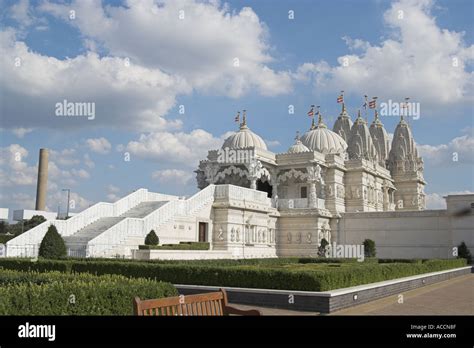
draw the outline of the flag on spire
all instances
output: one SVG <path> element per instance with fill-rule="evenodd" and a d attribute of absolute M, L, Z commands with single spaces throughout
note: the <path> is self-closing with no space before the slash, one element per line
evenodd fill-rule
<path fill-rule="evenodd" d="M 369 108 L 371 109 L 375 109 L 376 107 L 376 101 L 377 97 L 373 97 L 373 101 L 372 99 L 369 103 Z"/>
<path fill-rule="evenodd" d="M 311 109 L 308 111 L 307 115 L 310 117 L 314 117 L 314 105 L 311 105 Z"/>
<path fill-rule="evenodd" d="M 340 92 L 342 93 L 338 96 L 337 101 L 337 103 L 342 103 L 344 102 L 344 98 L 343 91 Z"/>

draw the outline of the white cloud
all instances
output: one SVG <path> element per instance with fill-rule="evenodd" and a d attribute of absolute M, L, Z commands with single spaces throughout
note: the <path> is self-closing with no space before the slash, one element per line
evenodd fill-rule
<path fill-rule="evenodd" d="M 12 144 L 6 147 L 0 148 L 0 186 L 10 187 L 36 184 L 37 174 L 36 166 L 29 166 L 25 160 L 28 155 L 28 150 L 17 144 Z"/>
<path fill-rule="evenodd" d="M 118 194 L 120 192 L 120 188 L 119 188 L 111 184 L 107 186 L 107 196 L 106 196 L 109 201 L 114 202 L 121 198 Z"/>
<path fill-rule="evenodd" d="M 446 209 L 446 202 L 444 197 L 451 195 L 472 194 L 474 194 L 474 192 L 472 191 L 466 190 L 468 191 L 458 191 L 446 193 L 441 193 L 443 194 L 436 193 L 426 194 L 425 198 L 426 204 L 426 208 L 429 209 L 436 209 L 434 210 L 442 209 Z"/>
<path fill-rule="evenodd" d="M 102 137 L 98 138 L 92 139 L 86 139 L 86 144 L 91 151 L 101 154 L 105 154 L 109 153 L 112 147 L 110 143 L 106 138 Z"/>
<path fill-rule="evenodd" d="M 472 133 L 460 136 L 453 139 L 447 144 L 431 145 L 417 145 L 418 151 L 426 163 L 437 166 L 445 166 L 449 163 L 470 164 L 474 164 L 474 138 Z"/>
<path fill-rule="evenodd" d="M 94 168 L 95 166 L 95 164 L 90 157 L 88 153 L 84 154 L 83 158 L 84 160 L 84 164 L 89 168 Z"/>
<path fill-rule="evenodd" d="M 181 128 L 181 121 L 167 121 L 163 117 L 175 103 L 176 95 L 190 92 L 190 88 L 182 78 L 171 76 L 156 69 L 150 69 L 135 65 L 126 66 L 125 58 L 100 57 L 93 52 L 70 59 L 62 60 L 33 53 L 23 42 L 16 41 L 15 34 L 11 29 L 0 31 L 0 49 L 3 53 L 0 57 L 0 63 L 3 67 L 0 76 L 0 92 L 4 101 L 2 113 L 2 126 L 6 128 L 34 127 L 36 126 L 70 128 L 93 126 L 114 126 L 120 128 L 133 128 L 153 130 Z M 55 105 L 64 101 L 65 95 L 68 102 L 82 102 L 95 103 L 95 118 L 89 121 L 87 117 L 59 117 L 55 115 Z M 14 66 L 18 57 L 20 65 Z"/>
<path fill-rule="evenodd" d="M 90 178 L 90 175 L 86 170 L 82 169 L 72 169 L 71 172 L 72 175 L 78 177 L 82 179 L 86 179 Z"/>
<path fill-rule="evenodd" d="M 343 88 L 350 93 L 361 93 L 361 91 L 384 98 L 403 100 L 407 95 L 426 105 L 454 104 L 462 102 L 468 103 L 473 101 L 474 74 L 465 67 L 474 60 L 474 46 L 467 46 L 462 39 L 464 34 L 440 28 L 431 13 L 433 0 L 402 0 L 394 3 L 384 14 L 385 25 L 391 29 L 392 37 L 376 45 L 357 39 L 344 38 L 350 50 L 359 50 L 360 54 L 352 53 L 339 57 L 337 66 L 330 66 L 327 62 L 309 63 L 303 64 L 293 76 L 298 80 L 312 80 L 317 88 L 334 91 L 338 91 Z"/>
<path fill-rule="evenodd" d="M 76 157 L 77 154 L 75 149 L 71 148 L 67 149 L 65 149 L 58 151 L 51 149 L 49 151 L 49 159 L 54 162 L 60 165 L 64 166 L 68 166 L 77 165 L 81 163 L 80 159 Z"/>
<path fill-rule="evenodd" d="M 126 146 L 126 151 L 133 155 L 143 158 L 151 159 L 162 162 L 182 164 L 187 167 L 196 167 L 199 161 L 206 157 L 208 150 L 219 148 L 223 142 L 223 138 L 216 138 L 211 134 L 201 129 L 196 129 L 189 133 L 180 132 L 176 133 L 162 132 L 142 134 L 137 141 L 131 141 Z"/>
<path fill-rule="evenodd" d="M 291 76 L 288 72 L 272 70 L 268 65 L 274 60 L 269 53 L 268 30 L 251 8 L 244 7 L 238 13 L 215 1 L 207 2 L 188 0 L 173 1 L 165 0 L 158 5 L 153 1 L 131 1 L 126 1 L 126 6 L 102 6 L 101 2 L 87 1 L 74 1 L 70 4 L 42 2 L 34 8 L 38 14 L 48 14 L 61 18 L 78 29 L 88 51 L 84 54 L 62 60 L 33 52 L 26 44 L 19 39 L 20 33 L 11 28 L 0 31 L 0 49 L 3 53 L 1 57 L 0 92 L 5 99 L 3 127 L 48 127 L 73 128 L 94 125 L 132 129 L 143 131 L 163 131 L 178 130 L 182 125 L 182 120 L 168 120 L 163 117 L 176 105 L 176 97 L 194 92 L 237 97 L 254 90 L 263 95 L 271 96 L 291 92 Z M 95 103 L 96 115 L 94 120 L 89 120 L 85 117 L 55 117 L 55 104 L 63 101 L 65 97 L 70 102 L 84 102 Z M 69 10 L 74 10 L 77 16 L 74 20 L 69 19 Z M 185 19 L 179 19 L 179 10 L 185 10 Z M 22 7 L 22 17 L 29 12 Z"/>
<path fill-rule="evenodd" d="M 12 131 L 15 135 L 16 136 L 21 139 L 24 138 L 25 135 L 33 131 L 33 129 L 29 128 L 13 128 Z"/>
<path fill-rule="evenodd" d="M 446 209 L 446 202 L 442 195 L 441 195 L 437 193 L 433 193 L 429 194 L 426 194 L 425 199 L 426 205 L 426 209 Z"/>
<path fill-rule="evenodd" d="M 9 207 L 15 207 L 27 209 L 34 209 L 35 203 L 35 199 L 34 192 L 36 191 L 37 175 L 37 165 L 29 165 L 26 161 L 29 155 L 28 151 L 23 147 L 17 144 L 12 144 L 6 147 L 0 148 L 0 187 L 2 187 L 0 198 L 0 206 Z M 50 158 L 48 169 L 48 178 L 47 209 L 55 212 L 61 199 L 61 189 L 68 185 L 74 185 L 77 183 L 74 177 L 85 179 L 90 176 L 84 169 L 77 169 L 65 170 L 61 168 Z M 76 201 L 76 211 L 84 208 L 90 205 L 90 201 L 86 199 L 78 194 L 71 192 L 71 196 Z M 25 188 L 29 193 L 20 191 Z M 66 148 L 66 152 L 71 151 Z M 60 151 L 52 153 L 60 153 Z"/>
<path fill-rule="evenodd" d="M 9 12 L 10 17 L 15 20 L 21 25 L 19 26 L 28 26 L 32 24 L 34 20 L 32 15 L 31 12 L 30 5 L 28 0 L 21 0 L 16 3 L 10 7 Z"/>
<path fill-rule="evenodd" d="M 262 95 L 275 95 L 288 92 L 291 87 L 291 78 L 287 72 L 275 72 L 266 65 L 274 59 L 269 55 L 268 30 L 251 8 L 243 7 L 239 12 L 231 11 L 227 5 L 221 6 L 218 1 L 205 2 L 190 0 L 165 0 L 158 3 L 152 0 L 138 1 L 128 0 L 126 6 L 114 7 L 110 6 L 102 7 L 99 2 L 74 1 L 70 6 L 46 2 L 41 5 L 42 10 L 61 18 L 76 26 L 88 41 L 92 40 L 115 56 L 129 57 L 133 64 L 137 64 L 150 68 L 163 70 L 183 77 L 190 85 L 200 90 L 237 97 L 255 87 Z M 67 18 L 69 9 L 74 9 L 77 14 L 76 20 L 71 21 Z"/>
<path fill-rule="evenodd" d="M 269 147 L 271 148 L 274 147 L 281 145 L 281 143 L 277 140 L 265 140 L 265 144 Z"/>
<path fill-rule="evenodd" d="M 157 170 L 152 173 L 152 178 L 157 180 L 162 183 L 175 183 L 179 184 L 186 185 L 192 180 L 194 176 L 192 172 L 183 170 L 175 169 L 167 169 L 163 170 Z"/>

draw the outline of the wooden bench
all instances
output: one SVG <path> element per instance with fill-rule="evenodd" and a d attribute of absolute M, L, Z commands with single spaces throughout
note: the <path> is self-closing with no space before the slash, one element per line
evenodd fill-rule
<path fill-rule="evenodd" d="M 172 297 L 160 299 L 140 300 L 139 296 L 134 298 L 134 314 L 140 316 L 214 316 L 241 315 L 247 315 L 258 316 L 262 314 L 257 310 L 241 310 L 228 305 L 227 295 L 225 289 L 221 289 L 217 292 L 207 293 L 193 295 Z"/>

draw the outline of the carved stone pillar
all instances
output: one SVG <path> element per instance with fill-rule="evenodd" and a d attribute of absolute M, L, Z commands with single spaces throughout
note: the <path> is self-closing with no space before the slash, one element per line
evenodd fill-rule
<path fill-rule="evenodd" d="M 317 201 L 316 186 L 316 182 L 312 180 L 308 183 L 310 184 L 309 191 L 309 207 L 312 208 L 316 208 L 317 206 Z"/>
<path fill-rule="evenodd" d="M 257 188 L 256 181 L 257 183 L 257 177 L 251 177 L 250 180 L 250 189 L 256 190 Z"/>
<path fill-rule="evenodd" d="M 272 185 L 272 198 L 273 206 L 278 209 L 278 184 L 275 179 Z"/>

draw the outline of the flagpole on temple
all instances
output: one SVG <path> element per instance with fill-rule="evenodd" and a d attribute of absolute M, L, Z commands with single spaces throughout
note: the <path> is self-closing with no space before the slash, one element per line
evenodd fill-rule
<path fill-rule="evenodd" d="M 368 96 L 366 95 L 364 95 L 364 100 L 365 100 L 363 105 L 364 109 L 364 113 L 366 120 L 367 124 L 368 122 L 367 110 L 368 102 Z"/>
<path fill-rule="evenodd" d="M 314 129 L 315 128 L 314 117 L 314 109 L 315 105 L 311 105 L 311 109 L 310 110 L 307 114 L 308 114 L 308 116 L 312 118 L 311 127 L 310 129 Z"/>

